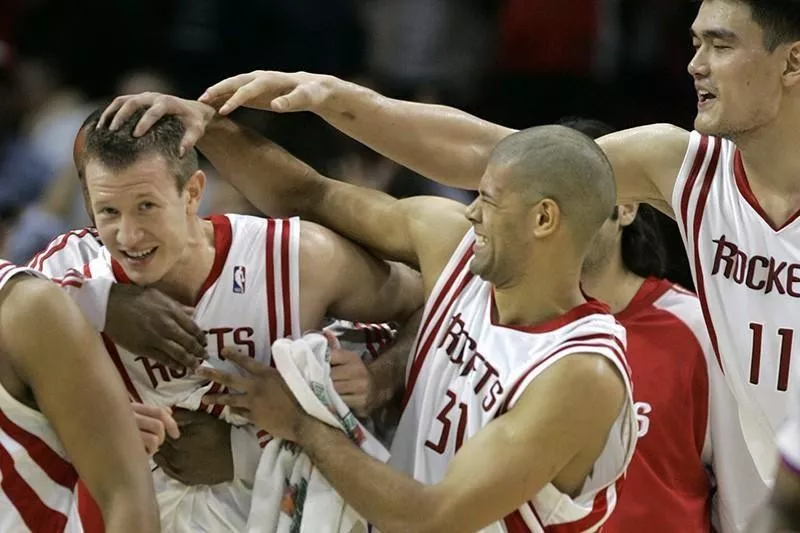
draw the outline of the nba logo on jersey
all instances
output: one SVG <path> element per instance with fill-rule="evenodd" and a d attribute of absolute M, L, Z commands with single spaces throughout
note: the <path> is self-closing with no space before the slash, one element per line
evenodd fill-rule
<path fill-rule="evenodd" d="M 233 292 L 237 294 L 242 294 L 245 292 L 246 284 L 246 270 L 244 266 L 235 266 L 233 272 Z"/>

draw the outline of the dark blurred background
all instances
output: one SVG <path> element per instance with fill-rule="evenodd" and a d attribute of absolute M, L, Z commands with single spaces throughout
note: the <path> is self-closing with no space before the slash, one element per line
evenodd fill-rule
<path fill-rule="evenodd" d="M 210 85 L 227 76 L 256 69 L 301 70 L 333 74 L 365 84 L 393 97 L 453 105 L 508 126 L 522 128 L 575 116 L 599 119 L 617 128 L 667 121 L 691 129 L 696 97 L 685 68 L 691 53 L 688 29 L 697 7 L 687 0 L 209 0 L 0 0 L 0 256 L 22 263 L 57 234 L 87 224 L 71 158 L 73 136 L 87 113 L 116 95 L 153 90 L 194 98 Z M 242 111 L 237 116 L 330 176 L 377 186 L 397 196 L 441 194 L 469 203 L 472 193 L 440 187 L 390 163 L 308 114 L 280 115 Z M 249 212 L 253 209 L 234 191 L 214 179 L 204 211 Z M 690 287 L 682 245 L 670 222 L 664 222 L 671 256 L 670 277 Z"/>

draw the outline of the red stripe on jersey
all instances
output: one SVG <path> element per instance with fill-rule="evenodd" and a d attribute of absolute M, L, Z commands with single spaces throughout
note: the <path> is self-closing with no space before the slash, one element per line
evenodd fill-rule
<path fill-rule="evenodd" d="M 721 149 L 721 141 L 717 140 L 711 160 L 708 167 L 700 193 L 698 197 L 693 224 L 692 231 L 694 247 L 694 257 L 696 277 L 697 293 L 701 304 L 701 308 L 703 316 L 720 370 L 724 373 L 724 369 L 722 363 L 716 333 L 708 309 L 704 284 L 698 241 L 701 222 L 706 203 L 710 190 L 711 184 L 715 176 Z"/>
<path fill-rule="evenodd" d="M 16 266 L 11 263 L 7 262 L 0 265 L 0 283 L 2 283 L 10 274 L 16 270 Z"/>
<path fill-rule="evenodd" d="M 704 135 L 701 138 L 697 153 L 695 155 L 695 159 L 687 181 L 684 186 L 682 194 L 680 207 L 684 233 L 688 237 L 689 233 L 688 228 L 688 209 L 690 197 L 696 181 L 700 172 L 707 150 L 709 137 Z"/>
<path fill-rule="evenodd" d="M 573 340 L 569 339 L 563 342 L 557 350 L 548 355 L 543 359 L 539 361 L 526 370 L 512 386 L 509 391 L 503 404 L 498 411 L 497 417 L 505 413 L 509 409 L 509 405 L 515 397 L 519 388 L 529 375 L 545 363 L 566 350 L 579 347 L 586 348 L 591 352 L 591 348 L 605 348 L 611 351 L 624 366 L 625 362 L 625 358 L 611 343 L 589 342 L 585 340 L 578 342 L 570 342 Z M 608 335 L 601 334 L 579 337 L 582 339 L 608 339 Z"/>
<path fill-rule="evenodd" d="M 372 333 L 371 329 L 368 325 L 356 322 L 355 325 L 358 330 L 361 331 L 364 336 L 365 345 L 373 359 L 378 358 L 378 352 L 375 347 L 373 343 Z"/>
<path fill-rule="evenodd" d="M 593 501 L 592 509 L 588 515 L 577 521 L 563 524 L 549 525 L 544 528 L 545 533 L 582 533 L 596 526 L 607 514 L 609 505 L 608 498 L 608 492 L 612 487 L 608 487 L 598 492 Z M 623 482 L 623 478 L 619 478 L 614 485 L 618 495 L 621 490 Z"/>
<path fill-rule="evenodd" d="M 101 510 L 92 496 L 83 481 L 78 480 L 76 490 L 76 494 L 78 506 L 78 513 L 84 533 L 105 533 L 104 521 Z"/>
<path fill-rule="evenodd" d="M 473 279 L 474 275 L 468 271 L 446 305 L 438 320 L 428 332 L 428 336 L 424 341 L 420 338 L 421 343 L 410 369 L 403 400 L 403 407 L 407 406 L 423 363 L 445 318 L 466 285 Z M 431 308 L 430 314 L 426 317 L 423 326 L 427 327 L 428 323 L 436 313 L 444 297 L 466 265 L 472 254 L 471 246 L 456 267 Z"/>
<path fill-rule="evenodd" d="M 277 326 L 276 306 L 275 283 L 276 278 L 275 265 L 273 250 L 275 238 L 275 230 L 276 222 L 272 219 L 267 219 L 266 242 L 265 251 L 266 259 L 265 263 L 266 267 L 267 310 L 268 320 L 268 331 L 269 347 L 278 338 L 276 330 Z"/>
<path fill-rule="evenodd" d="M 33 461 L 56 483 L 70 490 L 74 487 L 77 475 L 72 465 L 53 450 L 39 437 L 18 426 L 0 411 L 0 429 L 25 449 Z"/>
<path fill-rule="evenodd" d="M 50 243 L 46 249 L 38 253 L 29 261 L 28 266 L 37 270 L 41 270 L 45 261 L 51 257 L 56 253 L 66 248 L 70 237 L 77 237 L 79 240 L 91 232 L 88 228 L 83 228 L 85 229 L 65 233 L 58 242 L 54 241 Z"/>
<path fill-rule="evenodd" d="M 105 333 L 101 334 L 103 342 L 112 361 L 122 379 L 131 399 L 142 404 L 142 400 L 136 389 L 122 361 L 115 344 Z"/>
<path fill-rule="evenodd" d="M 218 418 L 221 416 L 225 406 L 219 404 L 214 406 L 211 410 L 211 415 Z M 228 393 L 230 392 L 228 388 L 223 386 L 219 389 L 219 393 L 222 394 Z"/>
<path fill-rule="evenodd" d="M 212 382 L 210 387 L 206 394 L 216 394 L 220 392 L 223 386 L 216 382 Z M 198 410 L 206 412 L 210 414 L 212 413 L 216 406 L 217 405 L 211 404 L 207 404 L 201 403 Z"/>
<path fill-rule="evenodd" d="M 291 301 L 292 296 L 291 291 L 290 266 L 290 220 L 284 219 L 282 223 L 281 244 L 280 242 L 281 262 L 281 276 L 280 281 L 282 286 L 283 300 L 283 318 L 284 326 L 281 338 L 291 337 L 292 333 L 292 324 Z"/>
<path fill-rule="evenodd" d="M 222 272 L 229 253 L 232 241 L 232 228 L 230 220 L 225 215 L 213 215 L 207 219 L 212 222 L 214 233 L 214 240 L 215 256 L 213 265 L 209 273 L 198 292 L 195 304 L 196 306 L 202 297 L 219 278 Z"/>
<path fill-rule="evenodd" d="M 15 508 L 26 525 L 32 531 L 64 531 L 68 519 L 65 515 L 50 508 L 44 503 L 33 489 L 20 475 L 15 469 L 13 459 L 4 447 L 0 446 L 0 488 Z"/>

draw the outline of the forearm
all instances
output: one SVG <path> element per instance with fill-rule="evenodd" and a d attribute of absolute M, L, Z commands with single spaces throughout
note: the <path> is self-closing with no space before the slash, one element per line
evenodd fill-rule
<path fill-rule="evenodd" d="M 369 365 L 375 384 L 375 404 L 372 409 L 380 409 L 387 405 L 404 386 L 407 365 L 421 321 L 423 311 L 422 307 L 409 318 L 401 328 L 395 341 L 390 348 Z"/>
<path fill-rule="evenodd" d="M 298 215 L 308 218 L 312 215 L 310 208 L 318 202 L 319 197 L 324 191 L 321 185 L 327 179 L 317 174 L 315 170 L 280 147 L 257 133 L 226 118 L 218 116 L 208 125 L 205 135 L 197 142 L 197 148 L 208 158 L 224 179 L 230 183 L 261 211 L 270 216 L 285 216 Z"/>
<path fill-rule="evenodd" d="M 448 185 L 476 190 L 492 150 L 499 141 L 514 131 L 478 118 L 467 113 L 450 107 L 391 99 L 361 86 L 328 76 L 329 94 L 323 105 L 314 111 L 336 128 L 387 157 L 429 178 Z"/>
<path fill-rule="evenodd" d="M 156 533 L 160 530 L 158 517 L 142 512 L 143 506 L 137 503 L 140 499 L 139 495 L 120 492 L 107 502 L 101 505 L 106 533 L 123 533 L 133 531 L 145 533 Z"/>
<path fill-rule="evenodd" d="M 306 417 L 298 432 L 298 443 L 309 456 L 314 464 L 348 504 L 384 533 L 403 532 L 423 533 L 437 530 L 435 525 L 438 508 L 435 498 L 431 497 L 431 487 L 422 484 L 365 454 L 340 431 L 330 427 L 310 417 Z"/>

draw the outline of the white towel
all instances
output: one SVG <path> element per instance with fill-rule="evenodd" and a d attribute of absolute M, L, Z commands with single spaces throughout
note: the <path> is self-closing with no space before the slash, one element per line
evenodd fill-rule
<path fill-rule="evenodd" d="M 247 533 L 277 532 L 282 533 L 354 533 L 367 531 L 367 522 L 343 501 L 296 444 L 276 438 L 265 447 L 257 468 L 250 515 L 247 527 Z M 299 340 L 281 339 L 272 345 L 272 357 L 278 370 L 302 407 L 309 414 L 325 423 L 342 430 L 369 455 L 384 462 L 388 461 L 389 453 L 383 445 L 361 425 L 334 389 L 330 376 L 330 354 L 326 337 L 312 332 Z"/>

